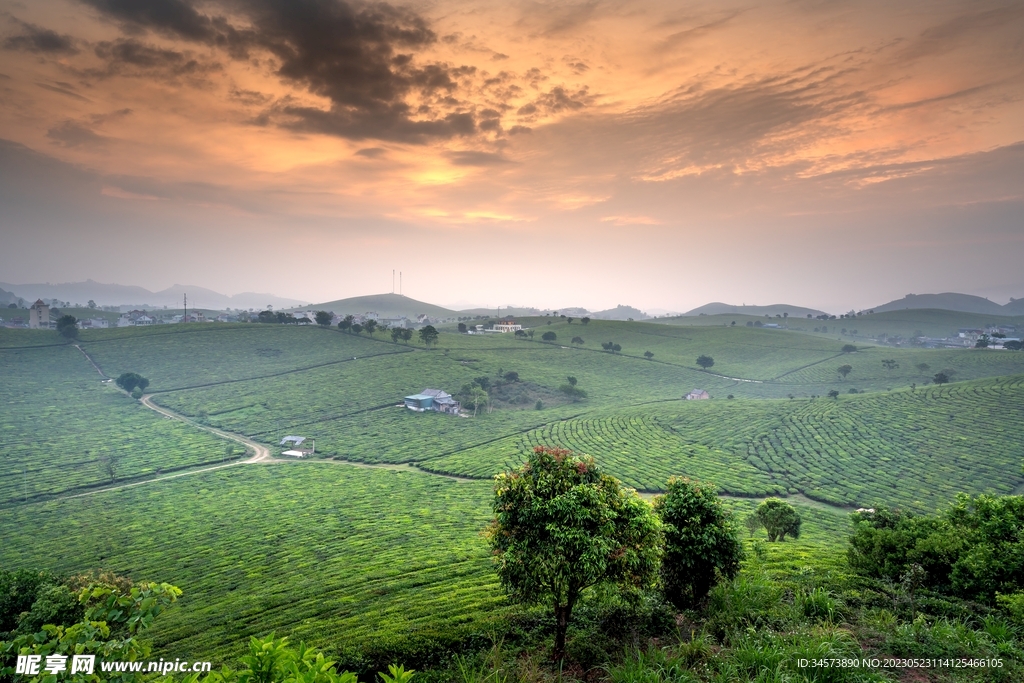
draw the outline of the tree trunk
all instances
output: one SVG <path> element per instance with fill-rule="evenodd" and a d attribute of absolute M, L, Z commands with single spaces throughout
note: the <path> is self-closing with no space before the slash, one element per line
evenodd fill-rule
<path fill-rule="evenodd" d="M 570 606 L 555 606 L 555 616 L 556 620 L 555 629 L 555 635 L 553 653 L 553 658 L 556 663 L 561 663 L 565 657 L 565 643 L 567 628 L 571 612 Z"/>

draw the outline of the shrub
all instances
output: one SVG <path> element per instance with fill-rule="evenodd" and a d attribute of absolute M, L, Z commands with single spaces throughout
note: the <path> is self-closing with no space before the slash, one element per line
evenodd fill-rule
<path fill-rule="evenodd" d="M 134 372 L 124 372 L 114 382 L 126 392 L 131 393 L 137 387 L 144 391 L 150 384 L 149 380 Z"/>
<path fill-rule="evenodd" d="M 668 481 L 665 495 L 656 498 L 655 509 L 664 524 L 664 552 L 661 568 L 662 589 L 667 600 L 680 609 L 694 607 L 705 600 L 712 587 L 721 582 L 733 579 L 738 573 L 743 553 L 732 515 L 726 511 L 718 497 L 714 485 L 703 484 L 686 479 L 673 478 Z"/>

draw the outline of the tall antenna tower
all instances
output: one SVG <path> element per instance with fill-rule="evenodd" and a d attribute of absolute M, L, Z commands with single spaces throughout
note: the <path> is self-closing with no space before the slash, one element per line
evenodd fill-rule
<path fill-rule="evenodd" d="M 400 270 L 399 275 L 399 294 L 402 295 L 402 273 Z"/>
<path fill-rule="evenodd" d="M 183 295 L 183 305 L 184 311 L 183 318 L 183 322 L 188 323 L 187 308 L 187 293 Z"/>
<path fill-rule="evenodd" d="M 393 275 L 392 290 L 392 294 L 396 293 L 395 292 L 395 269 L 393 269 Z"/>

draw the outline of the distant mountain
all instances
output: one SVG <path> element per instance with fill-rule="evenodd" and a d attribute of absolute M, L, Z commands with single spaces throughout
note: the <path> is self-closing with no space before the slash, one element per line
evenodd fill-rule
<path fill-rule="evenodd" d="M 19 306 L 24 306 L 28 303 L 22 298 L 11 292 L 1 289 L 0 290 L 0 306 L 6 307 L 10 304 L 15 304 Z"/>
<path fill-rule="evenodd" d="M 417 315 L 424 314 L 431 317 L 441 318 L 458 317 L 460 312 L 412 299 L 398 294 L 389 293 L 383 294 L 354 297 L 316 304 L 307 308 L 314 310 L 327 310 L 342 315 L 374 312 L 383 317 L 396 317 L 405 316 L 414 319 Z M 465 311 L 460 314 L 466 315 Z"/>
<path fill-rule="evenodd" d="M 1024 315 L 1024 298 L 1015 299 L 1011 298 L 1010 302 L 1002 307 L 1006 311 L 1005 315 L 1013 315 L 1015 316 Z"/>
<path fill-rule="evenodd" d="M 909 294 L 902 299 L 893 301 L 873 308 L 874 312 L 881 312 L 912 309 L 936 309 L 972 313 L 996 315 L 1016 315 L 1011 310 L 985 298 L 976 296 L 956 293 L 942 293 L 938 294 L 925 294 L 919 295 Z M 1017 306 L 1015 301 L 1011 306 Z"/>
<path fill-rule="evenodd" d="M 590 318 L 609 320 L 626 320 L 630 318 L 637 320 L 642 320 L 648 318 L 647 314 L 633 307 L 619 304 L 615 308 L 596 312 L 590 314 Z"/>
<path fill-rule="evenodd" d="M 269 294 L 246 292 L 230 296 L 197 286 L 176 285 L 158 292 L 152 292 L 142 287 L 100 283 L 90 279 L 84 282 L 53 284 L 27 284 L 23 285 L 0 283 L 0 287 L 10 290 L 18 296 L 33 301 L 39 298 L 85 304 L 91 299 L 101 306 L 110 305 L 136 305 L 181 307 L 183 293 L 188 295 L 190 308 L 214 309 L 235 308 L 265 308 L 268 304 L 277 308 L 295 306 L 303 302 Z"/>
<path fill-rule="evenodd" d="M 714 302 L 694 309 L 684 314 L 685 316 L 742 314 L 758 316 L 769 315 L 773 316 L 788 313 L 795 317 L 804 317 L 808 314 L 815 316 L 825 312 L 819 310 L 792 305 L 778 304 L 761 306 L 747 305 L 736 306 L 718 302 Z"/>

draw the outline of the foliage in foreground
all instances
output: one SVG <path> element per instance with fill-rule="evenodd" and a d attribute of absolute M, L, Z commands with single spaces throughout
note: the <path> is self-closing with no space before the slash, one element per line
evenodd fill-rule
<path fill-rule="evenodd" d="M 591 457 L 579 457 L 566 450 L 538 447 L 521 468 L 496 477 L 494 503 L 495 518 L 488 530 L 501 585 L 513 602 L 528 604 L 551 604 L 555 618 L 554 658 L 560 662 L 564 657 L 566 632 L 574 609 L 586 590 L 606 582 L 637 591 L 652 585 L 657 574 L 662 528 L 650 505 L 611 477 L 603 474 Z"/>
<path fill-rule="evenodd" d="M 718 497 L 714 485 L 674 478 L 668 481 L 667 493 L 656 500 L 655 510 L 663 522 L 665 545 L 661 568 L 662 589 L 668 601 L 680 609 L 695 607 L 706 598 L 712 587 L 723 581 L 733 579 L 739 571 L 743 552 L 731 515 L 724 507 Z"/>
<path fill-rule="evenodd" d="M 1024 496 L 995 497 L 986 495 L 973 497 L 961 493 L 952 505 L 938 515 L 919 515 L 885 508 L 853 514 L 854 528 L 849 553 L 851 567 L 871 577 L 891 581 L 913 581 L 944 594 L 992 604 L 998 595 L 1009 595 L 1024 591 Z"/>

